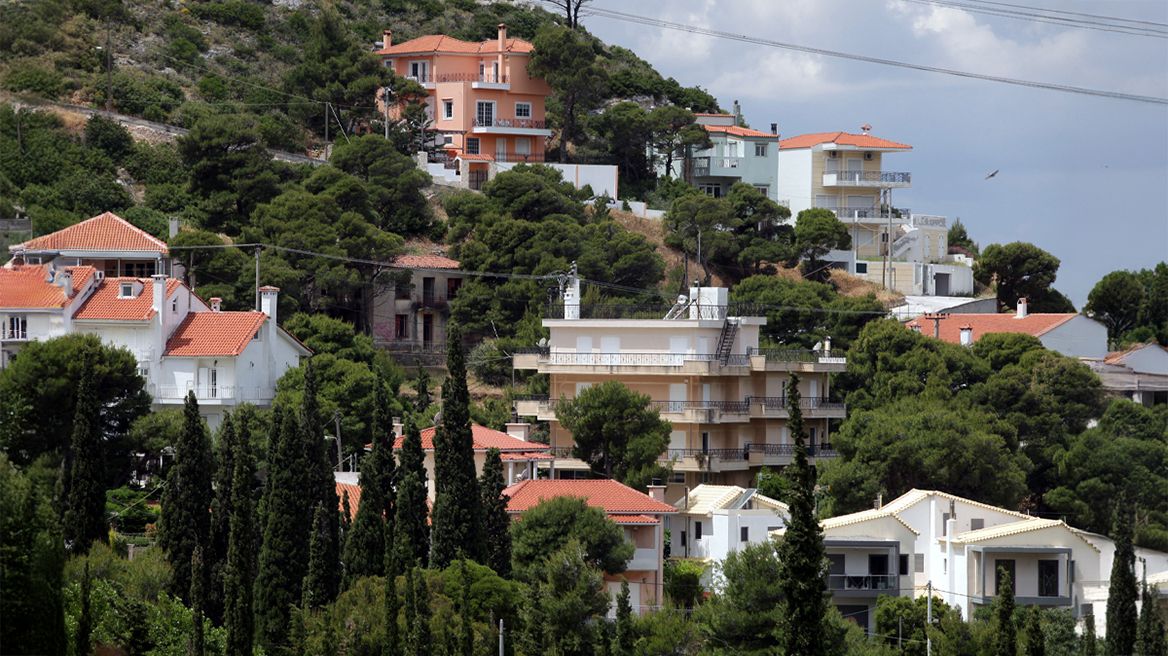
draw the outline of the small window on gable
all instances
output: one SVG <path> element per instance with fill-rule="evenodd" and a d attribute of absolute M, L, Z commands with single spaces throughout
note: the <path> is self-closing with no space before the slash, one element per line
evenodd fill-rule
<path fill-rule="evenodd" d="M 172 313 L 177 313 L 178 309 L 177 307 L 178 303 L 177 302 L 177 298 L 172 301 Z"/>
<path fill-rule="evenodd" d="M 120 291 L 119 298 L 133 298 L 133 284 L 128 282 L 123 282 L 120 286 Z"/>
<path fill-rule="evenodd" d="M 971 518 L 971 523 L 970 530 L 979 530 L 984 528 L 984 518 Z"/>
<path fill-rule="evenodd" d="M 260 340 L 261 332 L 258 328 L 252 338 L 253 341 L 257 341 Z"/>

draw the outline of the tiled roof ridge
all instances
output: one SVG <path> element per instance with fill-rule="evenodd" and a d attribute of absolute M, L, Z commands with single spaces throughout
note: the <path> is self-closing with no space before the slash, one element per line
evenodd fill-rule
<path fill-rule="evenodd" d="M 34 238 L 22 244 L 25 250 L 47 249 L 86 250 L 128 250 L 148 252 L 157 251 L 168 254 L 168 247 L 166 243 L 134 225 L 117 215 L 108 211 L 49 234 Z M 106 221 L 111 219 L 123 225 L 122 227 L 130 230 L 153 244 L 156 249 L 132 248 L 109 248 L 103 249 L 91 248 L 87 249 L 79 248 L 63 248 L 56 243 L 73 235 L 82 233 L 95 222 Z"/>
<path fill-rule="evenodd" d="M 984 509 L 1012 515 L 1022 519 L 1028 519 L 1033 516 L 1016 511 L 1010 510 L 937 490 L 923 490 L 914 488 L 883 506 L 883 509 L 895 512 L 900 512 L 921 500 L 931 495 L 936 495 L 950 500 L 959 501 Z M 914 499 L 908 500 L 909 495 L 916 495 Z"/>
<path fill-rule="evenodd" d="M 701 125 L 707 132 L 726 133 L 738 136 L 747 137 L 768 138 L 776 140 L 781 140 L 781 135 L 738 126 Z"/>
<path fill-rule="evenodd" d="M 839 145 L 852 145 L 862 148 L 871 148 L 878 149 L 882 148 L 893 149 L 911 150 L 912 146 L 869 135 L 860 135 L 839 131 L 833 132 L 812 133 L 794 136 L 780 141 L 780 148 L 807 148 L 826 143 L 835 143 Z"/>
<path fill-rule="evenodd" d="M 1060 526 L 1098 552 L 1101 550 L 1088 540 L 1073 527 L 1060 520 L 1031 517 L 1025 520 L 959 533 L 954 536 L 956 542 L 968 543 L 1011 536 Z"/>
<path fill-rule="evenodd" d="M 862 523 L 868 521 L 890 517 L 895 519 L 913 533 L 919 536 L 920 532 L 906 521 L 896 512 L 884 508 L 880 509 L 872 509 L 826 519 L 820 522 L 821 527 L 825 529 L 834 528 Z"/>
<path fill-rule="evenodd" d="M 534 48 L 533 44 L 523 39 L 508 36 L 505 41 L 503 50 L 499 51 L 497 38 L 480 41 L 466 41 L 444 34 L 422 35 L 399 44 L 394 44 L 388 48 L 381 48 L 374 54 L 393 55 L 430 52 L 442 53 L 440 52 L 469 54 L 496 53 L 502 52 L 520 54 L 525 54 Z"/>

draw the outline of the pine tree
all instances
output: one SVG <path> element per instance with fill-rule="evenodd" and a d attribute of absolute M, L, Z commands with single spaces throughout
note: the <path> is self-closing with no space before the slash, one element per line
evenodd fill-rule
<path fill-rule="evenodd" d="M 274 412 L 268 451 L 268 471 L 264 495 L 264 536 L 259 558 L 259 569 L 256 581 L 255 610 L 257 638 L 263 643 L 286 643 L 290 633 L 290 606 L 301 600 L 303 579 L 308 566 L 308 542 L 312 517 L 306 517 L 308 496 L 304 492 L 308 484 L 303 447 L 294 412 L 278 406 Z"/>
<path fill-rule="evenodd" d="M 250 448 L 250 429 L 245 421 L 241 421 L 238 429 L 235 450 L 231 494 L 232 513 L 224 578 L 225 625 L 227 630 L 226 649 L 227 656 L 251 656 L 253 649 L 254 628 L 253 591 L 253 572 L 254 550 L 253 544 L 254 516 L 251 494 L 254 475 L 252 468 Z"/>
<path fill-rule="evenodd" d="M 72 463 L 67 510 L 64 521 L 65 538 L 73 554 L 86 554 L 95 540 L 108 541 L 109 524 L 106 517 L 105 494 L 105 461 L 96 386 L 94 375 L 94 353 L 87 351 L 84 357 L 82 375 L 78 390 L 72 441 Z"/>
<path fill-rule="evenodd" d="M 349 588 L 359 579 L 370 576 L 381 576 L 385 574 L 387 536 L 393 536 L 395 462 L 393 453 L 394 439 L 387 390 L 379 373 L 376 381 L 374 414 L 372 425 L 372 451 L 363 462 L 359 480 L 361 491 L 360 503 L 351 530 L 347 536 L 344 555 L 345 571 L 345 589 Z"/>
<path fill-rule="evenodd" d="M 1139 592 L 1134 569 L 1135 559 L 1131 524 L 1127 509 L 1121 505 L 1116 515 L 1115 527 L 1113 533 L 1115 544 L 1115 552 L 1110 579 L 1106 618 L 1107 627 L 1106 632 L 1107 655 L 1131 655 L 1135 644 L 1138 622 L 1136 605 Z"/>
<path fill-rule="evenodd" d="M 480 488 L 482 492 L 482 503 L 485 515 L 487 563 L 500 577 L 507 579 L 511 577 L 511 538 L 509 530 L 511 521 L 506 509 L 510 497 L 503 494 L 505 483 L 500 450 L 496 447 L 488 450 L 480 481 Z"/>
<path fill-rule="evenodd" d="M 1098 645 L 1096 637 L 1095 618 L 1093 615 L 1087 615 L 1084 619 L 1084 628 L 1082 642 L 1081 656 L 1097 656 L 1098 650 Z"/>
<path fill-rule="evenodd" d="M 630 591 L 628 581 L 622 577 L 621 590 L 617 598 L 615 650 L 613 650 L 617 656 L 632 656 L 634 639 L 633 610 L 630 601 Z"/>
<path fill-rule="evenodd" d="M 459 329 L 451 325 L 448 335 L 447 354 L 448 375 L 442 386 L 442 423 L 437 427 L 434 435 L 436 496 L 433 509 L 430 560 L 431 569 L 444 569 L 457 559 L 469 558 L 483 565 L 486 560 L 482 537 L 484 531 L 484 515 L 474 462 L 473 439 L 469 410 L 470 401 L 466 380 L 466 370 Z"/>
<path fill-rule="evenodd" d="M 391 572 L 401 574 L 423 563 L 429 552 L 430 532 L 427 503 L 427 479 L 420 433 L 412 417 L 406 416 L 403 430 L 405 434 L 400 452 L 399 481 L 395 506 L 394 536 Z"/>
<path fill-rule="evenodd" d="M 1134 656 L 1165 656 L 1168 652 L 1168 639 L 1166 639 L 1164 623 L 1157 614 L 1157 596 L 1153 588 L 1147 584 L 1145 568 L 1142 590 L 1141 609 L 1137 634 L 1137 638 L 1134 650 Z"/>
<path fill-rule="evenodd" d="M 1026 656 L 1045 656 L 1045 638 L 1042 627 L 1042 613 L 1037 605 L 1033 605 L 1030 610 L 1027 624 L 1026 639 L 1026 648 L 1025 652 Z"/>
<path fill-rule="evenodd" d="M 211 540 L 205 555 L 206 567 L 211 582 L 206 601 L 206 611 L 214 624 L 219 625 L 223 620 L 226 563 L 231 521 L 233 516 L 233 488 L 234 466 L 237 455 L 237 433 L 232 415 L 227 413 L 219 429 L 214 453 L 215 457 L 214 494 L 211 519 Z"/>
<path fill-rule="evenodd" d="M 307 611 L 315 610 L 329 603 L 329 579 L 331 575 L 328 561 L 331 537 L 328 512 L 319 501 L 315 508 L 309 545 L 309 567 L 303 585 L 303 608 Z"/>
<path fill-rule="evenodd" d="M 825 581 L 822 575 L 822 564 L 826 557 L 822 531 L 815 514 L 814 488 L 817 474 L 808 462 L 805 447 L 806 434 L 803 427 L 798 387 L 799 377 L 793 374 L 786 387 L 789 417 L 787 424 L 794 443 L 793 462 L 785 471 L 790 481 L 788 504 L 790 520 L 777 551 L 780 565 L 779 578 L 783 610 L 777 629 L 777 638 L 785 653 L 806 656 L 823 656 L 826 652 L 826 635 L 825 626 L 828 610 Z"/>
<path fill-rule="evenodd" d="M 319 502 L 325 507 L 328 530 L 327 540 L 321 547 L 320 564 L 323 568 L 320 573 L 318 594 L 323 594 L 326 598 L 316 600 L 322 605 L 333 601 L 339 592 L 341 580 L 339 534 L 339 503 L 330 451 L 321 426 L 315 364 L 310 356 L 304 364 L 304 383 L 300 413 L 300 433 L 303 441 L 309 480 L 308 485 L 311 497 L 308 501 L 308 517 Z"/>
<path fill-rule="evenodd" d="M 203 546 L 196 546 L 192 555 L 191 566 L 191 587 L 189 596 L 192 609 L 192 630 L 190 638 L 190 647 L 189 652 L 190 656 L 203 656 L 205 651 L 204 636 L 204 607 L 205 589 L 204 580 L 206 576 L 204 569 Z"/>
<path fill-rule="evenodd" d="M 998 587 L 998 597 L 996 601 L 995 616 L 997 624 L 996 647 L 995 656 L 1017 656 L 1017 628 L 1014 622 L 1015 602 L 1011 577 L 1008 571 L 999 567 L 998 574 L 1000 581 Z"/>
<path fill-rule="evenodd" d="M 173 570 L 173 587 L 184 600 L 190 593 L 192 581 L 191 564 L 196 548 L 205 546 L 210 541 L 210 511 L 212 500 L 212 468 L 211 447 L 205 424 L 200 416 L 195 395 L 191 390 L 185 401 L 183 426 L 176 449 L 175 459 L 168 474 L 163 494 L 158 544 L 166 553 Z"/>

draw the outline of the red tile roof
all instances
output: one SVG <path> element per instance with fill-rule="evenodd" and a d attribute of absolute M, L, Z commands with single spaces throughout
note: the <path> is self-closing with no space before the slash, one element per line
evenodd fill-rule
<path fill-rule="evenodd" d="M 78 294 L 95 274 L 95 268 L 88 266 L 65 267 L 65 270 L 71 271 L 73 276 L 73 296 L 67 300 L 63 288 L 47 281 L 49 274 L 48 265 L 15 265 L 11 268 L 0 268 L 0 308 L 42 309 L 63 308 L 78 300 Z"/>
<path fill-rule="evenodd" d="M 603 479 L 577 480 L 539 479 L 520 482 L 505 489 L 503 493 L 511 497 L 507 509 L 509 513 L 519 513 L 537 505 L 544 500 L 559 497 L 577 497 L 587 499 L 587 506 L 600 508 L 611 514 L 674 514 L 679 511 L 674 507 L 613 480 Z"/>
<path fill-rule="evenodd" d="M 939 338 L 947 342 L 960 344 L 960 327 L 966 325 L 971 326 L 973 342 L 988 333 L 1024 333 L 1037 337 L 1080 315 L 1073 313 L 1046 314 L 1040 313 L 1032 314 L 1020 319 L 1013 313 L 1008 314 L 948 314 L 946 319 L 940 321 Z M 922 335 L 933 336 L 934 322 L 921 316 L 908 323 L 919 323 Z"/>
<path fill-rule="evenodd" d="M 344 512 L 344 497 L 346 492 L 348 493 L 350 518 L 348 518 L 351 523 L 355 517 L 359 506 L 361 494 L 361 488 L 357 485 L 336 482 L 336 492 L 338 499 L 338 511 Z"/>
<path fill-rule="evenodd" d="M 206 356 L 235 356 L 241 353 L 268 317 L 262 312 L 251 311 L 247 312 L 193 312 L 188 314 L 175 330 L 167 342 L 165 356 L 195 357 Z"/>
<path fill-rule="evenodd" d="M 525 452 L 536 451 L 547 448 L 545 444 L 521 440 L 505 433 L 476 424 L 472 424 L 472 438 L 475 451 L 484 451 L 494 447 L 505 452 L 509 451 L 513 452 L 520 451 Z M 434 449 L 433 440 L 436 428 L 432 427 L 420 431 L 423 450 L 429 451 Z M 401 449 L 404 437 L 400 436 L 395 439 L 394 449 Z"/>
<path fill-rule="evenodd" d="M 896 149 L 907 150 L 912 148 L 911 146 L 867 135 L 858 135 L 841 132 L 830 132 L 802 135 L 793 137 L 780 141 L 780 149 L 808 148 L 825 143 L 834 143 L 838 145 L 848 145 L 860 148 L 883 149 Z"/>
<path fill-rule="evenodd" d="M 716 133 L 725 133 L 733 136 L 746 137 L 761 137 L 774 139 L 776 140 L 780 139 L 780 135 L 738 126 L 703 125 L 707 132 Z"/>
<path fill-rule="evenodd" d="M 80 251 L 136 251 L 169 253 L 166 243 L 152 236 L 109 211 L 59 231 L 35 238 L 23 244 L 24 250 L 39 251 L 71 250 Z"/>
<path fill-rule="evenodd" d="M 709 113 L 699 113 L 695 112 L 694 115 L 696 117 L 733 117 L 733 114 Z"/>
<path fill-rule="evenodd" d="M 619 525 L 640 524 L 659 524 L 661 521 L 653 517 L 642 515 L 617 515 L 609 514 L 608 516 L 616 523 Z"/>
<path fill-rule="evenodd" d="M 492 39 L 481 42 L 467 42 L 444 35 L 427 35 L 399 44 L 395 44 L 377 51 L 375 54 L 391 56 L 406 54 L 425 53 L 451 53 L 472 54 L 499 53 L 498 39 Z M 533 50 L 533 45 L 529 42 L 520 39 L 508 38 L 505 43 L 504 51 L 512 53 L 528 53 Z"/>
<path fill-rule="evenodd" d="M 459 159 L 471 161 L 484 161 L 491 162 L 495 161 L 494 155 L 486 154 L 477 154 L 461 153 L 456 156 L 456 159 Z"/>
<path fill-rule="evenodd" d="M 546 453 L 534 451 L 526 452 L 513 452 L 509 451 L 500 453 L 501 460 L 506 461 L 510 460 L 519 461 L 548 460 L 554 460 L 556 457 Z"/>
<path fill-rule="evenodd" d="M 445 257 L 434 255 L 400 255 L 393 258 L 389 263 L 394 267 L 410 269 L 459 269 L 459 262 Z"/>
<path fill-rule="evenodd" d="M 153 280 L 149 278 L 116 277 L 104 279 L 82 305 L 74 316 L 76 320 L 149 321 L 156 313 L 153 309 Z M 142 284 L 141 291 L 133 298 L 123 298 L 119 296 L 122 282 L 132 282 Z M 182 283 L 176 279 L 167 279 L 166 298 L 169 298 Z"/>

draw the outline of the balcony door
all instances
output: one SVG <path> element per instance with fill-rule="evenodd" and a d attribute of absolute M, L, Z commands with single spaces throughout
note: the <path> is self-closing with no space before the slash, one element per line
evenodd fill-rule
<path fill-rule="evenodd" d="M 848 158 L 846 162 L 846 179 L 851 182 L 857 182 L 861 180 L 863 167 L 863 160 L 860 158 Z"/>
<path fill-rule="evenodd" d="M 1059 560 L 1038 560 L 1038 593 L 1040 597 L 1059 597 Z"/>
<path fill-rule="evenodd" d="M 531 141 L 529 137 L 516 137 L 515 142 L 515 154 L 528 155 L 531 153 Z"/>
<path fill-rule="evenodd" d="M 496 139 L 496 162 L 507 162 L 507 139 L 504 137 L 500 137 Z"/>
<path fill-rule="evenodd" d="M 683 383 L 679 384 L 670 384 L 669 389 L 669 412 L 674 413 L 680 413 L 684 411 L 687 394 L 687 385 Z"/>
<path fill-rule="evenodd" d="M 490 127 L 494 125 L 495 111 L 494 113 L 495 105 L 493 102 L 478 101 L 476 104 L 476 125 L 483 127 Z"/>

